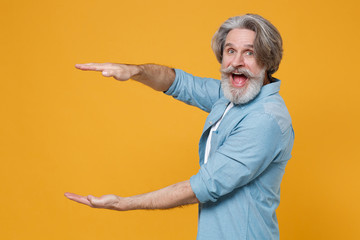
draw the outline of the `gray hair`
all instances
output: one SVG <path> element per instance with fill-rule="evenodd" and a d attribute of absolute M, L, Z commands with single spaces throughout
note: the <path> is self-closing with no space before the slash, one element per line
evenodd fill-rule
<path fill-rule="evenodd" d="M 222 61 L 224 46 L 227 35 L 232 29 L 246 29 L 254 31 L 256 35 L 254 42 L 254 46 L 255 56 L 259 64 L 265 66 L 267 73 L 268 77 L 271 78 L 271 75 L 278 70 L 279 66 L 282 56 L 283 49 L 282 48 L 282 39 L 278 31 L 269 21 L 258 15 L 254 14 L 247 14 L 242 16 L 238 16 L 230 18 L 223 23 L 214 35 L 212 39 L 211 46 L 216 56 L 217 60 L 221 63 Z"/>

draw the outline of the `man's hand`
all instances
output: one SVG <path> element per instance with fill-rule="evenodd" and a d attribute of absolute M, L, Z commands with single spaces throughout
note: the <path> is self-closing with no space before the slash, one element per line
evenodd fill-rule
<path fill-rule="evenodd" d="M 84 64 L 76 64 L 75 67 L 81 70 L 90 71 L 97 71 L 102 72 L 102 75 L 106 77 L 112 77 L 120 81 L 125 81 L 131 79 L 135 80 L 144 84 L 158 91 L 166 91 L 171 86 L 175 79 L 175 71 L 168 67 L 160 65 L 153 64 L 135 65 L 128 64 L 106 63 L 88 63 Z"/>
<path fill-rule="evenodd" d="M 87 205 L 93 208 L 100 208 L 124 211 L 129 209 L 126 209 L 125 198 L 122 198 L 118 196 L 110 194 L 111 195 L 104 195 L 100 197 L 95 197 L 91 195 L 85 196 L 78 195 L 73 193 L 65 193 L 64 195 L 69 199 L 79 203 Z"/>
<path fill-rule="evenodd" d="M 135 65 L 130 65 L 111 63 L 87 63 L 85 64 L 76 64 L 75 67 L 81 70 L 90 71 L 98 71 L 102 72 L 102 75 L 106 77 L 113 77 L 117 80 L 121 81 L 125 81 L 140 73 L 141 70 L 139 66 Z"/>

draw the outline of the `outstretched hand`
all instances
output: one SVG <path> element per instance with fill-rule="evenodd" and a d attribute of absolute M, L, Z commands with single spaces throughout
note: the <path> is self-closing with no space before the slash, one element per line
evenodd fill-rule
<path fill-rule="evenodd" d="M 128 64 L 106 63 L 86 63 L 84 64 L 77 64 L 74 66 L 78 69 L 86 71 L 97 71 L 102 72 L 102 75 L 106 77 L 112 77 L 120 81 L 125 81 L 131 79 L 135 80 L 148 86 L 152 88 L 157 91 L 167 91 L 175 80 L 176 74 L 174 69 L 165 66 L 154 64 L 146 64 L 136 65 Z"/>
<path fill-rule="evenodd" d="M 138 66 L 134 65 L 130 65 L 113 63 L 86 63 L 84 64 L 76 64 L 75 67 L 81 70 L 90 71 L 98 71 L 102 72 L 102 75 L 106 77 L 113 77 L 117 80 L 124 81 L 128 80 L 134 76 L 134 75 L 139 74 L 140 70 Z"/>
<path fill-rule="evenodd" d="M 121 200 L 123 200 L 124 199 L 120 197 L 115 195 L 109 194 L 111 195 L 104 195 L 100 197 L 95 197 L 91 195 L 85 196 L 78 195 L 73 193 L 65 193 L 64 195 L 69 199 L 79 203 L 87 205 L 93 208 L 102 208 L 107 209 L 118 210 L 122 211 L 126 210 L 123 205 Z"/>

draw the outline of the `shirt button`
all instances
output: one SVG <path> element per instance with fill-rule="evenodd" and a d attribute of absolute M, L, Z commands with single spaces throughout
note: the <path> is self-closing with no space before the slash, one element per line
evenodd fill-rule
<path fill-rule="evenodd" d="M 209 121 L 209 124 L 212 124 L 212 121 Z"/>

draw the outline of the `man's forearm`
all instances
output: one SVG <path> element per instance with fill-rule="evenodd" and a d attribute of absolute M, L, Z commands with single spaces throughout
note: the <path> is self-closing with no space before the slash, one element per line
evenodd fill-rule
<path fill-rule="evenodd" d="M 134 196 L 125 198 L 123 200 L 126 205 L 125 210 L 146 209 L 165 209 L 172 208 L 184 205 L 199 203 L 199 202 L 192 190 L 190 185 L 190 181 L 183 181 L 185 182 L 180 182 L 162 189 L 152 192 Z"/>
<path fill-rule="evenodd" d="M 167 209 L 189 204 L 199 203 L 191 187 L 189 179 L 188 181 L 180 182 L 175 184 L 153 192 L 143 194 L 130 197 L 122 197 L 111 194 L 109 195 L 104 195 L 100 197 L 95 197 L 91 195 L 85 196 L 78 195 L 73 193 L 65 193 L 65 196 L 71 200 L 96 208 L 103 208 L 122 211 L 141 209 Z"/>
<path fill-rule="evenodd" d="M 175 79 L 175 72 L 173 69 L 166 66 L 159 65 L 153 64 L 144 64 L 142 65 L 131 65 L 138 69 L 134 71 L 137 73 L 135 74 L 131 77 L 131 78 L 148 86 L 149 86 L 155 90 L 160 91 L 164 91 L 168 90 L 170 86 L 171 86 Z"/>

